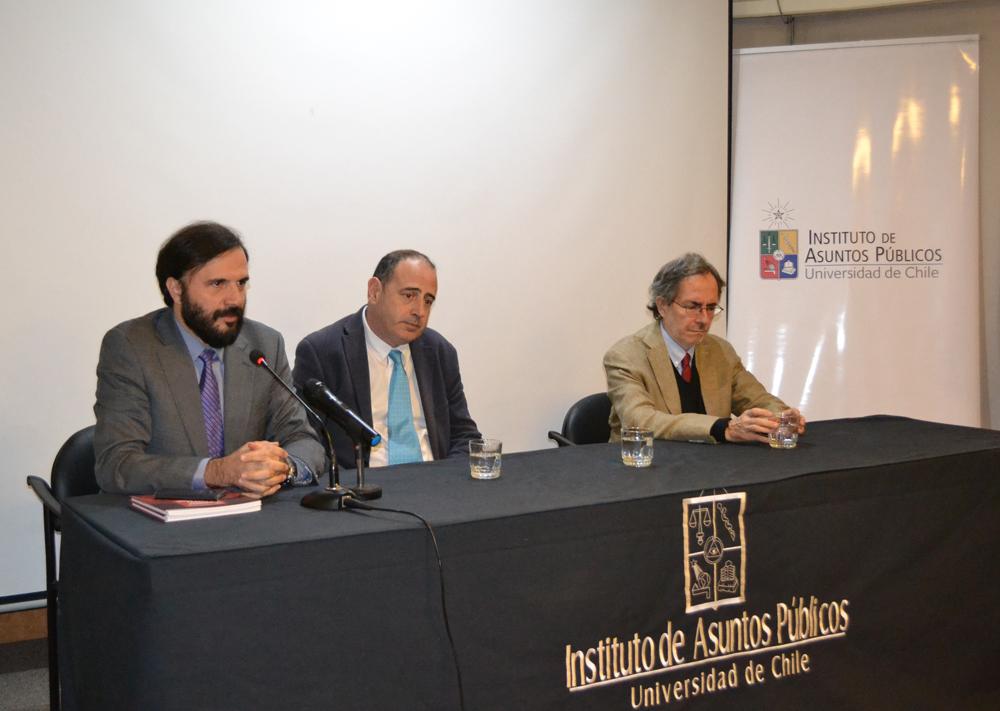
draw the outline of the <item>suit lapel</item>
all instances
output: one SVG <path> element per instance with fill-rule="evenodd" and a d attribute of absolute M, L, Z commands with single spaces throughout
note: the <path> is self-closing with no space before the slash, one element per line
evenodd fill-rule
<path fill-rule="evenodd" d="M 433 360 L 427 352 L 427 346 L 421 338 L 410 344 L 410 350 L 425 422 L 432 451 L 435 459 L 444 459 L 447 455 L 444 445 L 437 440 L 437 429 L 436 404 L 434 398 L 434 374 L 432 364 Z"/>
<path fill-rule="evenodd" d="M 249 418 L 254 398 L 254 366 L 249 359 L 249 343 L 241 332 L 235 342 L 225 349 L 224 360 L 225 367 L 224 386 L 224 404 L 225 452 L 229 453 L 237 449 L 250 439 L 247 435 Z"/>
<path fill-rule="evenodd" d="M 368 424 L 372 423 L 372 411 L 370 378 L 364 328 L 360 310 L 353 319 L 345 326 L 343 336 L 343 350 L 346 355 L 346 360 L 349 373 L 348 384 L 353 390 L 353 397 L 357 412 Z"/>
<path fill-rule="evenodd" d="M 672 414 L 680 414 L 682 410 L 681 402 L 673 367 L 657 321 L 651 325 L 644 336 L 643 341 L 648 348 L 647 355 L 648 361 L 662 397 L 667 411 Z"/>
<path fill-rule="evenodd" d="M 719 386 L 719 379 L 715 376 L 724 366 L 720 349 L 711 341 L 706 338 L 695 350 L 695 360 L 698 371 L 703 399 L 707 413 L 724 413 L 730 410 L 730 402 L 726 394 Z"/>
<path fill-rule="evenodd" d="M 156 330 L 160 343 L 157 355 L 167 384 L 190 444 L 193 453 L 204 456 L 208 455 L 208 447 L 203 414 L 201 408 L 201 396 L 192 360 L 178 330 L 180 326 L 176 324 L 169 310 L 165 309 L 157 319 Z"/>

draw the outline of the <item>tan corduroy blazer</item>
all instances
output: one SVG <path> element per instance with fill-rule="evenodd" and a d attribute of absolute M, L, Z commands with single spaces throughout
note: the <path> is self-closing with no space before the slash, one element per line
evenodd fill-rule
<path fill-rule="evenodd" d="M 695 361 L 707 414 L 683 413 L 673 367 L 657 321 L 616 343 L 604 356 L 604 365 L 612 408 L 609 420 L 612 441 L 619 441 L 621 426 L 636 426 L 652 430 L 657 439 L 715 442 L 710 433 L 711 427 L 718 419 L 738 415 L 751 407 L 762 407 L 776 413 L 788 408 L 782 401 L 769 393 L 744 366 L 732 346 L 723 339 L 709 334 L 695 349 Z"/>

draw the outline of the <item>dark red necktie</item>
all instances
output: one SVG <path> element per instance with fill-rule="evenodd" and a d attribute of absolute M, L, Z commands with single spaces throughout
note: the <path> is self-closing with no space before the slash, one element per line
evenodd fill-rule
<path fill-rule="evenodd" d="M 691 366 L 691 359 L 689 354 L 686 352 L 681 362 L 682 371 L 681 374 L 682 379 L 687 383 L 691 382 L 692 375 Z"/>

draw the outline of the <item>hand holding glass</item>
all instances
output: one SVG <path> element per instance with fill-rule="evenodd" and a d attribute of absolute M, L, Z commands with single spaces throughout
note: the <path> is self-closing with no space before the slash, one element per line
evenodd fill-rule
<path fill-rule="evenodd" d="M 775 417 L 778 421 L 778 427 L 768 434 L 769 443 L 772 448 L 783 449 L 791 449 L 797 446 L 799 422 L 799 415 L 793 410 L 788 410 Z"/>

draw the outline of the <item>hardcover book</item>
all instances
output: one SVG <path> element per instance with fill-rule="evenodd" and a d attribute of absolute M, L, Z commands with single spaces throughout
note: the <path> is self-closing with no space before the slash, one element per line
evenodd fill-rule
<path fill-rule="evenodd" d="M 198 519 L 255 512 L 260 510 L 262 501 L 231 491 L 218 500 L 180 500 L 158 499 L 151 495 L 134 495 L 129 498 L 131 507 L 144 514 L 165 522 Z"/>

